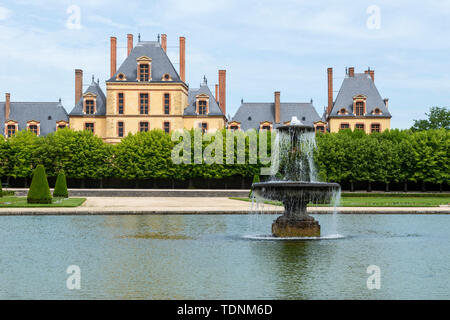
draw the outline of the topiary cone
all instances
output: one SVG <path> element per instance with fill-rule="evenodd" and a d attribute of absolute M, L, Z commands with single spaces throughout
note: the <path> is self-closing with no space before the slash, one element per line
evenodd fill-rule
<path fill-rule="evenodd" d="M 68 193 L 66 179 L 64 172 L 60 172 L 57 177 L 57 178 L 53 194 L 53 197 L 59 197 L 68 198 Z"/>
<path fill-rule="evenodd" d="M 28 193 L 27 198 L 27 202 L 29 203 L 52 204 L 52 198 L 45 171 L 43 165 L 38 165 L 34 171 L 32 181 Z"/>

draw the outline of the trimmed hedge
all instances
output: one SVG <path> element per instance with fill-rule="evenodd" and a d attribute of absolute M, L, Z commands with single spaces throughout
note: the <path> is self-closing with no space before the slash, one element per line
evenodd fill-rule
<path fill-rule="evenodd" d="M 52 197 L 48 183 L 44 167 L 43 165 L 38 165 L 34 171 L 32 180 L 30 188 L 28 192 L 27 199 L 27 203 L 52 204 Z"/>
<path fill-rule="evenodd" d="M 53 194 L 53 197 L 59 197 L 68 198 L 68 193 L 66 179 L 64 172 L 60 172 L 57 177 L 57 178 Z"/>

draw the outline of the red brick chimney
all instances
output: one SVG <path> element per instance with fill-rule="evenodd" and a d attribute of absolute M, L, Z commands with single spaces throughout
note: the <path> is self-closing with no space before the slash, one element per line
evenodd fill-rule
<path fill-rule="evenodd" d="M 80 69 L 75 69 L 75 105 L 79 102 L 82 97 L 83 79 L 83 71 Z"/>
<path fill-rule="evenodd" d="M 5 93 L 5 120 L 9 120 L 10 112 L 10 93 Z"/>
<path fill-rule="evenodd" d="M 110 41 L 111 46 L 110 53 L 111 77 L 113 77 L 116 72 L 117 51 L 117 39 L 116 37 L 112 37 L 111 36 Z"/>
<path fill-rule="evenodd" d="M 327 112 L 328 116 L 331 112 L 333 107 L 333 70 L 332 68 L 328 68 L 327 70 L 328 80 L 328 103 Z"/>
<path fill-rule="evenodd" d="M 179 40 L 179 61 L 180 77 L 183 82 L 185 82 L 185 37 L 180 37 Z"/>
<path fill-rule="evenodd" d="M 161 37 L 161 47 L 166 53 L 167 51 L 167 36 L 166 34 L 162 34 Z"/>
<path fill-rule="evenodd" d="M 371 77 L 373 82 L 374 82 L 374 70 L 369 70 L 369 73 Z"/>
<path fill-rule="evenodd" d="M 349 67 L 349 77 L 354 77 L 354 67 Z"/>
<path fill-rule="evenodd" d="M 219 85 L 217 84 L 215 84 L 215 99 L 217 103 L 219 100 Z"/>
<path fill-rule="evenodd" d="M 226 114 L 226 70 L 219 70 L 219 106 L 222 111 L 225 116 Z"/>
<path fill-rule="evenodd" d="M 274 103 L 275 111 L 275 122 L 278 123 L 280 122 L 280 93 L 279 91 L 275 91 L 274 94 Z"/>
<path fill-rule="evenodd" d="M 133 47 L 133 34 L 128 34 L 127 37 L 127 56 L 129 56 L 131 51 L 132 51 Z"/>

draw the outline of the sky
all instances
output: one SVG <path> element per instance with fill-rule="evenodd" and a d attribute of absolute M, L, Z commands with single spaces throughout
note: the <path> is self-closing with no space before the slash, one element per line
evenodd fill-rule
<path fill-rule="evenodd" d="M 92 75 L 99 79 L 105 91 L 105 81 L 109 76 L 110 36 L 116 36 L 118 43 L 118 67 L 126 55 L 126 34 L 132 33 L 136 42 L 138 32 L 143 40 L 156 40 L 158 34 L 167 33 L 169 57 L 178 71 L 178 37 L 186 36 L 186 80 L 191 88 L 198 87 L 205 75 L 213 93 L 219 69 L 227 69 L 227 114 L 234 115 L 242 100 L 249 102 L 271 102 L 275 91 L 281 91 L 281 102 L 307 102 L 312 99 L 320 116 L 327 101 L 327 67 L 333 67 L 335 97 L 345 75 L 345 67 L 355 67 L 355 72 L 362 72 L 369 67 L 375 71 L 375 82 L 382 97 L 389 98 L 392 128 L 409 128 L 415 119 L 425 118 L 425 113 L 433 106 L 450 106 L 450 0 L 408 1 L 404 0 L 390 1 L 308 1 L 180 0 L 126 0 L 20 0 L 8 1 L 0 0 L 0 100 L 4 100 L 4 92 L 11 92 L 11 101 L 57 101 L 60 97 L 67 111 L 71 111 L 74 105 L 74 68 L 84 69 L 84 86 L 89 85 Z"/>

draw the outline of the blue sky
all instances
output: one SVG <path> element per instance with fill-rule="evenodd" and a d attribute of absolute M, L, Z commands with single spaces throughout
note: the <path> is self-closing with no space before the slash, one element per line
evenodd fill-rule
<path fill-rule="evenodd" d="M 227 113 L 234 115 L 242 99 L 251 102 L 272 101 L 275 89 L 281 91 L 281 100 L 285 102 L 300 102 L 312 100 L 320 115 L 327 102 L 327 86 L 326 67 L 334 67 L 334 90 L 339 90 L 347 66 L 354 66 L 357 72 L 362 72 L 369 66 L 375 70 L 375 81 L 382 97 L 388 97 L 393 127 L 404 128 L 410 127 L 415 119 L 422 118 L 431 106 L 448 106 L 450 99 L 450 36 L 450 1 L 306 1 L 170 0 L 161 1 L 85 0 L 80 1 L 50 0 L 26 0 L 0 1 L 0 95 L 11 91 L 12 101 L 56 101 L 60 96 L 68 112 L 74 104 L 74 68 L 84 69 L 84 85 L 88 84 L 93 73 L 103 84 L 109 73 L 109 36 L 118 37 L 118 66 L 126 55 L 126 33 L 141 34 L 142 40 L 156 40 L 158 33 L 167 33 L 169 55 L 178 69 L 178 36 L 186 36 L 186 67 L 187 81 L 191 87 L 197 87 L 205 74 L 212 90 L 217 80 L 217 69 L 227 69 Z M 74 5 L 79 6 L 81 28 L 73 29 L 66 27 L 69 17 L 68 8 Z M 370 9 L 374 4 L 379 15 Z"/>

